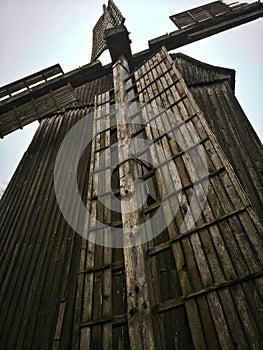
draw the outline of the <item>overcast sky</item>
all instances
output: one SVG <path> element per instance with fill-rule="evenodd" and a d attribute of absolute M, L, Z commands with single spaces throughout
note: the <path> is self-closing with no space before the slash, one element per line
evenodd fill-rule
<path fill-rule="evenodd" d="M 0 86 L 9 83 L 57 63 L 61 65 L 65 73 L 90 62 L 92 36 L 92 29 L 102 12 L 103 0 L 92 1 L 84 0 L 29 0 L 25 1 L 17 0 L 0 0 L 0 30 L 1 34 L 0 45 Z M 252 22 L 184 47 L 177 50 L 202 61 L 215 65 L 236 69 L 236 94 L 251 123 L 262 140 L 263 136 L 263 107 L 262 103 L 263 79 L 263 42 L 262 38 L 263 20 L 257 20 Z M 177 29 L 171 21 L 168 16 L 210 2 L 205 0 L 132 0 L 116 0 L 115 2 L 122 12 L 126 20 L 126 26 L 131 33 L 132 47 L 133 53 L 146 49 L 148 40 Z M 27 148 L 37 127 L 37 122 L 18 131 L 0 140 L 0 187 L 8 183 L 20 159 Z M 107 58 L 103 56 L 103 63 L 107 63 Z"/>

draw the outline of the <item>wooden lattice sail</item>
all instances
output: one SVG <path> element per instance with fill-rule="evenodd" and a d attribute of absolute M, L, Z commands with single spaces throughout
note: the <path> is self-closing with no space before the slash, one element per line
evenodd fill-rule
<path fill-rule="evenodd" d="M 115 33 L 109 31 L 105 40 L 114 60 L 113 65 L 103 66 L 96 62 L 66 74 L 62 74 L 59 67 L 54 67 L 0 89 L 5 94 L 25 86 L 26 90 L 1 102 L 0 132 L 1 137 L 38 118 L 41 124 L 0 202 L 0 262 L 0 345 L 5 349 L 218 349 L 260 349 L 262 345 L 262 226 L 259 220 L 262 213 L 262 146 L 234 96 L 234 71 L 206 64 L 181 54 L 168 55 L 167 46 L 130 56 L 127 44 L 128 37 L 123 22 Z M 166 224 L 161 233 L 139 244 L 112 247 L 105 233 L 109 232 L 108 228 L 120 229 L 138 228 L 143 222 L 150 222 L 145 235 L 152 235 L 159 225 L 152 220 L 161 207 L 164 221 L 172 214 L 173 219 Z M 116 199 L 121 199 L 121 204 L 130 193 L 130 184 L 137 178 L 145 183 L 150 192 L 140 209 L 130 212 L 111 210 L 105 205 L 110 194 L 107 187 L 109 183 Z M 62 214 L 65 210 L 73 213 L 74 223 L 81 223 L 81 205 L 72 194 L 63 196 L 71 190 L 71 177 L 76 172 L 78 181 L 78 191 L 90 214 L 102 224 L 99 228 L 91 222 L 83 237 L 76 232 Z M 62 144 L 72 128 L 88 116 L 88 120 L 76 141 L 84 149 L 76 168 L 74 143 L 65 148 L 67 157 L 57 165 Z M 212 6 L 195 10 L 190 16 L 178 15 L 175 20 L 181 30 L 191 25 L 190 18 L 200 13 L 207 15 Z M 193 172 L 190 154 L 203 157 L 205 161 L 199 175 Z M 116 35 L 121 35 L 128 53 L 115 58 Z M 133 156 L 125 159 L 125 146 L 127 139 L 136 140 Z M 193 200 L 196 193 L 202 206 L 198 217 L 194 217 Z M 57 73 L 62 75 L 29 89 L 30 84 Z M 216 1 L 217 16 L 229 14 L 228 8 Z M 61 182 L 63 205 L 58 204 L 58 192 L 54 187 L 58 178 Z M 106 156 L 113 146 L 120 161 L 117 167 L 113 156 Z M 96 237 L 105 237 L 105 244 L 96 244 Z M 173 196 L 180 199 L 176 208 L 171 200 Z M 227 122 L 229 126 L 228 130 L 219 127 Z M 91 135 L 91 143 L 86 144 L 87 135 Z M 60 176 L 66 168 L 69 176 Z M 255 11 L 255 4 L 251 4 L 251 12 Z M 142 141 L 148 147 L 139 147 Z M 188 224 L 182 229 L 186 217 Z"/>

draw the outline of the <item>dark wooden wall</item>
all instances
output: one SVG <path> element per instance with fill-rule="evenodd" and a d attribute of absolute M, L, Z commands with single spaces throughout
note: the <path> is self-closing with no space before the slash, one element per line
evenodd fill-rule
<path fill-rule="evenodd" d="M 207 199 L 202 214 L 191 229 L 181 234 L 180 228 L 193 194 L 194 182 L 184 150 L 164 133 L 160 132 L 160 123 L 166 123 L 166 128 L 171 128 L 172 123 L 168 118 L 151 120 L 157 128 L 150 128 L 148 114 L 142 115 L 142 128 L 135 133 L 152 142 L 151 155 L 155 156 L 155 148 L 157 144 L 171 154 L 180 173 L 183 188 L 182 201 L 173 221 L 160 235 L 141 247 L 146 267 L 143 279 L 150 292 L 145 308 L 140 305 L 133 310 L 128 307 L 131 298 L 140 293 L 140 288 L 127 292 L 127 271 L 123 249 L 113 249 L 96 245 L 79 237 L 67 224 L 57 205 L 53 184 L 53 173 L 57 151 L 65 135 L 72 125 L 102 104 L 110 104 L 114 97 L 112 74 L 102 77 L 74 88 L 76 102 L 41 120 L 39 128 L 28 150 L 25 154 L 0 203 L 0 223 L 1 227 L 0 246 L 0 344 L 5 349 L 44 349 L 48 348 L 71 349 L 123 349 L 136 348 L 129 338 L 134 335 L 133 320 L 137 313 L 143 315 L 150 310 L 145 320 L 154 323 L 154 342 L 157 349 L 260 349 L 262 345 L 262 283 L 262 228 L 246 195 L 220 146 L 220 134 L 213 136 L 217 129 L 208 119 L 214 115 L 209 110 L 212 103 L 222 109 L 228 100 L 230 111 L 237 109 L 231 88 L 231 76 L 225 71 L 209 72 L 208 84 L 214 79 L 213 90 L 219 100 L 219 92 L 214 87 L 219 79 L 223 78 L 223 104 L 212 95 L 207 104 L 202 104 L 203 91 L 199 97 L 200 88 L 198 84 L 184 80 L 164 49 L 139 66 L 124 82 L 124 94 L 134 89 L 135 99 L 143 103 L 152 101 L 178 115 L 193 129 L 207 157 L 209 188 Z M 88 146 L 79 164 L 79 187 L 83 200 L 87 200 L 89 191 L 89 166 L 94 156 Z M 145 220 L 150 219 L 161 204 L 160 191 L 156 174 L 144 169 L 141 177 L 156 189 L 156 201 L 145 206 L 143 213 Z M 93 196 L 94 205 L 102 220 L 110 220 L 113 227 L 122 225 L 120 216 L 109 216 Z M 102 147 L 109 146 L 109 140 L 116 140 L 116 128 L 110 128 L 99 136 Z M 113 186 L 118 187 L 118 174 L 114 174 Z M 163 186 L 169 186 L 171 179 L 169 173 Z M 199 181 L 199 191 L 203 191 L 203 182 Z M 142 339 L 138 339 L 137 349 L 141 348 Z M 160 159 L 160 173 L 165 159 Z M 179 127 L 177 135 L 182 138 Z"/>
<path fill-rule="evenodd" d="M 235 86 L 235 73 L 233 70 L 211 66 L 181 54 L 173 55 L 177 67 L 178 67 L 200 108 L 203 112 L 210 127 L 227 157 L 252 204 L 257 213 L 259 218 L 262 219 L 263 207 L 263 149 L 262 144 L 243 111 L 234 94 Z"/>

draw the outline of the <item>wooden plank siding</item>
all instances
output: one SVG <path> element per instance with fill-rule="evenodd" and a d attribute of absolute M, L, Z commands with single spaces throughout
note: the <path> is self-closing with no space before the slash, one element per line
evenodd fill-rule
<path fill-rule="evenodd" d="M 204 115 L 209 126 L 215 135 L 221 147 L 226 155 L 245 191 L 259 217 L 262 218 L 263 202 L 262 196 L 263 190 L 263 184 L 262 179 L 263 167 L 262 163 L 263 155 L 263 151 L 262 144 L 251 125 L 234 94 L 235 90 L 235 70 L 211 66 L 180 53 L 172 56 L 176 65 Z"/>
<path fill-rule="evenodd" d="M 48 79 L 53 78 L 55 76 L 63 74 L 63 71 L 59 64 L 57 64 L 43 70 L 21 79 L 14 82 L 6 85 L 0 88 L 0 99 L 3 99 L 18 93 L 19 92 L 24 89 L 30 89 L 33 85 L 42 83 Z"/>
<path fill-rule="evenodd" d="M 61 333 L 65 342 L 71 341 L 71 328 L 60 330 L 57 324 L 61 324 L 62 310 L 64 314 L 63 320 L 63 326 L 66 320 L 71 323 L 74 310 L 71 303 L 76 301 L 72 297 L 75 293 L 76 275 L 77 277 L 76 265 L 78 266 L 80 246 L 80 239 L 66 223 L 58 207 L 53 186 L 53 173 L 56 154 L 66 133 L 76 122 L 87 114 L 89 109 L 85 108 L 74 111 L 70 111 L 42 121 L 36 135 L 23 159 L 4 196 L 7 200 L 1 201 L 1 313 L 0 319 L 1 327 L 1 345 L 5 348 L 18 348 L 22 346 L 26 348 L 49 348 L 54 340 L 58 342 Z M 80 185 L 85 189 L 85 170 L 87 166 L 84 161 L 80 178 Z"/>
<path fill-rule="evenodd" d="M 209 178 L 210 185 L 206 204 L 204 208 L 202 218 L 196 222 L 196 227 L 180 237 L 177 229 L 180 225 L 180 216 L 176 215 L 174 224 L 168 227 L 170 242 L 165 248 L 173 247 L 174 257 L 179 272 L 183 267 L 182 275 L 186 274 L 186 278 L 179 279 L 188 316 L 194 343 L 197 348 L 204 348 L 205 343 L 209 349 L 218 346 L 222 348 L 232 348 L 238 343 L 242 349 L 248 346 L 259 348 L 262 341 L 255 314 L 260 305 L 254 305 L 254 317 L 249 308 L 250 301 L 243 284 L 238 284 L 238 279 L 247 278 L 253 271 L 255 278 L 251 277 L 255 284 L 254 292 L 260 293 L 260 281 L 262 281 L 262 253 L 257 248 L 262 245 L 260 233 L 262 229 L 259 224 L 257 231 L 251 231 L 245 223 L 252 222 L 256 225 L 255 214 L 251 212 L 250 205 L 240 185 L 196 103 L 170 58 L 163 50 L 134 72 L 139 97 L 141 102 L 146 102 L 150 100 L 173 111 L 193 127 L 200 140 L 207 140 L 201 144 L 207 154 L 210 172 L 215 174 Z M 236 280 L 235 288 L 211 288 L 230 280 Z M 208 335 L 207 325 L 214 327 L 217 336 Z M 186 98 L 182 100 L 178 99 L 178 92 L 185 92 Z M 191 194 L 185 190 L 185 195 L 189 203 Z M 198 297 L 198 290 L 211 291 L 203 294 Z M 176 98 L 181 102 L 171 108 Z M 181 161 L 187 169 L 187 164 L 181 155 Z M 154 138 L 150 128 L 148 132 L 150 137 Z M 227 311 L 236 308 L 236 314 Z M 178 301 L 170 305 L 181 305 Z M 193 294 L 193 298 L 187 298 L 189 294 Z M 229 255 L 229 264 L 225 259 Z M 169 139 L 165 145 L 169 145 Z M 242 309 L 247 311 L 243 314 Z"/>
<path fill-rule="evenodd" d="M 144 257 L 145 253 L 144 247 L 140 245 L 124 247 L 124 256 L 126 280 L 127 292 L 127 314 L 129 335 L 131 348 L 141 350 L 148 348 L 153 350 L 157 349 L 157 339 L 154 335 L 154 329 L 153 325 L 155 317 L 152 310 L 153 305 L 150 299 L 150 292 L 151 286 L 147 282 L 146 262 Z M 118 151 L 119 159 L 126 159 L 130 158 L 129 149 L 123 146 L 124 141 L 132 138 L 134 130 L 129 123 L 130 119 L 126 112 L 122 107 L 118 107 L 118 104 L 127 103 L 130 99 L 134 99 L 135 93 L 131 88 L 132 84 L 131 78 L 126 81 L 129 71 L 128 61 L 122 56 L 113 67 L 113 74 L 116 108 Z M 127 200 L 132 193 L 132 185 L 136 179 L 140 176 L 140 166 L 138 167 L 132 159 L 119 165 L 120 191 L 120 200 L 123 201 L 126 209 L 127 205 Z M 124 229 L 131 229 L 135 227 L 139 227 L 142 221 L 143 212 L 139 210 L 134 211 L 134 206 L 139 201 L 135 199 L 132 204 L 128 203 L 129 212 L 122 211 L 122 225 Z M 136 234 L 141 234 L 137 230 Z"/>
<path fill-rule="evenodd" d="M 184 80 L 189 88 L 195 85 L 199 85 L 198 86 L 211 83 L 221 82 L 227 80 L 232 88 L 233 92 L 235 91 L 235 70 L 216 66 L 211 65 L 200 61 L 181 53 L 171 54 L 177 68 L 180 72 Z"/>
<path fill-rule="evenodd" d="M 117 61 L 112 73 L 89 80 L 89 75 L 85 84 L 76 86 L 72 92 L 77 100 L 68 99 L 67 92 L 63 98 L 63 111 L 58 107 L 50 116 L 41 118 L 39 128 L 0 202 L 0 347 L 8 349 L 131 349 L 149 347 L 163 350 L 178 349 L 257 349 L 262 348 L 262 227 L 246 194 L 246 181 L 243 190 L 225 152 L 220 147 L 221 134 L 211 121 L 213 105 L 220 106 L 223 120 L 230 109 L 236 111 L 238 107 L 233 99 L 233 71 L 204 67 L 200 70 L 197 62 L 185 60 L 177 70 L 175 57 L 171 58 L 164 48 L 132 71 L 125 73 Z M 146 182 L 154 197 L 153 202 L 144 204 L 139 220 L 150 220 L 165 199 L 169 203 L 169 198 L 162 198 L 163 188 L 171 190 L 175 177 L 165 169 L 169 154 L 180 175 L 183 193 L 176 213 L 171 205 L 166 207 L 174 214 L 174 219 L 159 236 L 136 248 L 111 248 L 93 243 L 80 237 L 66 222 L 58 206 L 54 189 L 53 174 L 57 152 L 67 132 L 80 120 L 92 112 L 94 138 L 81 157 L 78 170 L 78 184 L 82 199 L 94 216 L 103 223 L 117 227 L 127 226 L 126 216 L 109 210 L 101 204 L 96 195 L 94 184 L 105 189 L 102 179 L 110 176 L 112 170 L 112 188 L 117 198 L 123 195 L 120 183 L 127 166 L 113 167 L 111 160 L 103 156 L 103 151 L 122 139 L 118 113 L 111 109 L 114 102 L 128 102 L 153 103 L 180 117 L 194 132 L 207 160 L 209 189 L 203 211 L 192 227 L 182 233 L 180 229 L 196 188 L 202 196 L 205 192 L 204 178 L 197 185 L 183 145 L 197 142 L 191 133 L 184 136 L 180 124 L 177 129 L 178 140 L 174 140 L 161 130 L 172 131 L 174 122 L 165 115 L 155 115 L 149 107 L 136 112 L 141 124 L 126 130 L 127 136 L 144 138 L 150 145 L 148 150 L 150 159 L 158 161 L 159 166 L 155 169 L 136 164 L 134 173 Z M 233 152 L 243 152 L 245 143 L 233 144 Z M 194 68 L 198 73 L 198 81 L 188 81 Z M 79 143 L 84 143 L 87 130 L 83 130 Z M 78 209 L 78 204 L 69 200 L 68 206 Z M 251 172 L 251 181 L 258 182 L 256 173 Z M 99 172 L 93 167 L 98 158 L 100 162 Z M 91 228 L 89 234 L 95 238 L 97 230 Z M 248 138 L 253 142 L 253 135 L 248 127 Z M 68 162 L 75 156 L 73 151 L 68 154 Z M 158 152 L 158 146 L 164 151 L 162 157 Z M 210 100 L 205 94 L 212 91 Z M 237 170 L 238 177 L 246 176 Z M 64 179 L 66 187 L 71 179 Z M 227 111 L 222 109 L 227 100 Z M 100 118 L 101 112 L 109 117 Z M 260 189 L 254 184 L 255 193 Z M 138 149 L 138 155 L 146 151 Z"/>
<path fill-rule="evenodd" d="M 82 67 L 59 77 L 43 82 L 39 85 L 30 87 L 32 83 L 41 78 L 44 72 L 44 78 L 48 77 L 48 70 L 45 70 L 6 86 L 2 88 L 4 94 L 8 90 L 13 91 L 21 86 L 26 86 L 25 91 L 21 91 L 0 102 L 0 139 L 12 132 L 20 128 L 21 129 L 28 124 L 70 106 L 73 107 L 88 105 L 93 102 L 95 94 L 108 90 L 112 87 L 111 70 L 108 66 L 102 68 L 101 63 L 97 62 Z"/>
<path fill-rule="evenodd" d="M 69 84 L 54 91 L 50 90 L 49 93 L 37 98 L 32 97 L 30 102 L 25 103 L 21 106 L 15 106 L 9 111 L 5 113 L 1 114 L 0 121 L 0 138 L 2 138 L 6 135 L 20 128 L 21 129 L 28 124 L 48 115 L 62 108 L 67 105 L 77 100 Z"/>
<path fill-rule="evenodd" d="M 263 200 L 263 181 L 262 177 L 263 171 L 263 163 L 262 165 L 263 153 L 262 144 L 245 115 L 234 94 L 227 80 L 222 81 L 203 85 L 204 86 L 193 85 L 190 89 L 195 99 L 203 112 L 210 127 L 216 136 L 219 143 L 222 148 L 240 181 L 246 193 L 258 215 L 262 220 Z"/>
<path fill-rule="evenodd" d="M 148 41 L 149 48 L 152 52 L 156 51 L 163 46 L 169 51 L 208 37 L 224 31 L 260 18 L 263 16 L 263 4 L 259 1 L 251 3 L 244 3 L 231 7 L 231 11 L 226 12 L 208 19 L 199 22 L 194 20 L 195 23 L 170 33 L 168 33 Z M 175 18 L 175 16 L 170 16 L 171 19 Z M 188 15 L 192 12 L 189 10 Z M 212 3 L 208 5 L 214 4 Z"/>
<path fill-rule="evenodd" d="M 180 75 L 166 53 L 162 51 L 137 69 L 126 78 L 121 99 L 128 102 L 138 100 L 143 103 L 150 101 L 170 109 L 193 127 L 207 155 L 209 166 L 209 192 L 202 216 L 191 230 L 181 235 L 177 235 L 185 213 L 182 207 L 176 215 L 174 222 L 157 238 L 143 246 L 145 261 L 141 261 L 142 265 L 146 264 L 142 272 L 145 276 L 143 289 L 148 286 L 155 312 L 151 316 L 155 323 L 155 341 L 161 349 L 220 348 L 230 349 L 238 346 L 242 348 L 253 348 L 261 345 L 260 331 L 261 325 L 255 310 L 261 305 L 260 299 L 262 272 L 261 240 L 259 234 L 261 227 L 256 220 L 249 203 L 234 174 L 218 144 Z M 152 157 L 156 157 L 154 146 L 156 140 L 173 155 L 182 177 L 184 191 L 183 196 L 185 203 L 189 205 L 192 194 L 191 177 L 188 172 L 189 165 L 181 150 L 176 150 L 173 142 L 159 131 L 161 122 L 170 123 L 167 119 L 161 120 L 155 119 L 156 129 L 146 126 L 150 119 L 142 114 L 142 123 L 146 125 L 134 133 L 135 137 L 139 135 L 153 143 Z M 129 253 L 126 247 L 124 255 L 131 254 L 129 259 L 125 258 L 123 267 L 128 287 L 125 297 L 128 309 L 124 310 L 124 315 L 129 311 L 129 299 L 133 293 L 132 286 L 137 285 L 135 267 L 130 261 L 141 254 L 132 249 Z M 130 317 L 129 312 L 126 316 L 117 315 L 118 320 L 128 320 L 128 329 L 131 348 L 139 347 L 146 338 L 140 338 L 138 330 L 136 346 L 132 336 L 137 327 L 129 322 Z M 90 328 L 86 339 L 91 339 L 95 327 L 113 323 L 115 317 L 101 318 L 99 313 L 96 320 L 92 320 L 86 325 Z M 145 215 L 149 220 L 152 208 L 144 209 Z M 144 173 L 141 178 L 152 179 L 153 174 Z M 112 341 L 116 348 L 123 345 L 117 341 Z M 86 343 L 88 349 L 93 349 L 89 340 Z M 156 198 L 160 189 L 156 181 Z M 142 318 L 147 326 L 147 317 L 142 314 Z M 99 175 L 105 177 L 103 167 Z M 98 201 L 93 210 L 99 210 Z M 100 333 L 101 337 L 99 341 L 103 342 L 104 336 Z M 179 96 L 186 95 L 183 101 Z M 120 94 L 121 87 L 116 90 Z M 98 287 L 94 286 L 94 294 Z M 115 65 L 123 65 L 119 62 Z"/>

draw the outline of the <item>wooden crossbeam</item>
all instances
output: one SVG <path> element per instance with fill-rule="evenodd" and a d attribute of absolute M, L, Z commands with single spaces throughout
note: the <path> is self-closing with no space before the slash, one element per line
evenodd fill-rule
<path fill-rule="evenodd" d="M 14 82 L 1 87 L 0 92 L 0 98 L 2 98 L 6 96 L 10 96 L 18 91 L 23 89 L 24 88 L 30 88 L 30 86 L 53 77 L 59 74 L 59 75 L 63 74 L 63 70 L 59 64 L 57 64 L 50 67 L 44 69 L 38 72 L 28 76 L 25 78 L 20 79 Z"/>
<path fill-rule="evenodd" d="M 169 300 L 168 300 L 157 305 L 157 311 L 160 313 L 182 306 L 186 301 L 196 297 L 220 290 L 220 289 L 229 288 L 238 284 L 245 282 L 262 277 L 263 273 L 262 274 L 262 271 L 256 273 L 236 279 L 231 280 L 223 283 L 216 284 L 192 293 L 188 295 L 184 295 L 175 299 Z"/>
<path fill-rule="evenodd" d="M 233 7 L 231 11 L 223 13 L 222 14 L 191 25 L 170 33 L 151 40 L 149 42 L 149 47 L 151 51 L 155 49 L 156 50 L 161 47 L 164 46 L 169 50 L 175 49 L 194 42 L 202 39 L 219 33 L 224 31 L 260 18 L 263 16 L 263 3 L 259 2 L 256 2 L 251 4 L 247 4 L 240 6 Z"/>

